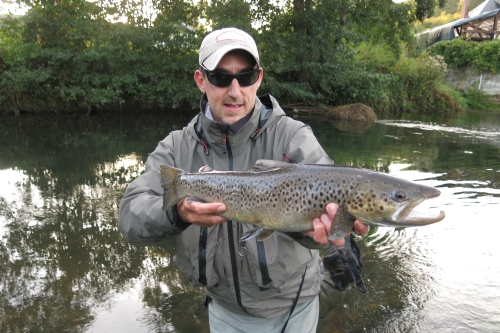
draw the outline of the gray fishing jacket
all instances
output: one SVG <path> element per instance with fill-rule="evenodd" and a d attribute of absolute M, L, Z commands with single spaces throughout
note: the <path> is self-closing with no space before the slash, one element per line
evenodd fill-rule
<path fill-rule="evenodd" d="M 255 226 L 232 221 L 208 228 L 203 228 L 184 222 L 177 217 L 175 209 L 166 212 L 162 210 L 162 198 L 163 190 L 160 184 L 159 166 L 165 164 L 193 173 L 205 164 L 218 171 L 251 169 L 257 159 L 266 159 L 309 164 L 332 164 L 332 160 L 328 157 L 307 125 L 287 117 L 274 98 L 268 95 L 256 99 L 254 110 L 248 122 L 235 134 L 222 132 L 219 125 L 205 116 L 206 96 L 202 97 L 200 113 L 184 129 L 171 132 L 148 158 L 144 173 L 130 183 L 121 202 L 119 214 L 119 229 L 127 241 L 138 246 L 154 245 L 163 240 L 170 239 L 176 242 L 175 263 L 195 286 L 204 286 L 207 295 L 232 312 L 266 318 L 277 316 L 289 311 L 302 285 L 298 303 L 306 302 L 318 295 L 323 277 L 323 267 L 318 251 L 304 246 L 314 247 L 316 243 L 301 233 L 293 235 L 276 232 L 267 240 L 259 243 L 255 238 L 243 243 L 238 242 L 242 235 Z"/>

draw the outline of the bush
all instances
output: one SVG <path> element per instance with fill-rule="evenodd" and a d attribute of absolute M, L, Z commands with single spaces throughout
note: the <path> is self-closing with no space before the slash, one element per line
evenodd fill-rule
<path fill-rule="evenodd" d="M 405 109 L 410 112 L 430 112 L 435 111 L 447 113 L 457 112 L 463 109 L 460 103 L 456 101 L 458 95 L 451 93 L 451 88 L 446 88 L 441 84 L 447 71 L 447 66 L 442 56 L 430 56 L 424 51 L 418 58 L 401 58 L 394 68 L 394 72 L 404 86 L 407 94 L 407 100 Z"/>
<path fill-rule="evenodd" d="M 491 111 L 496 110 L 500 110 L 500 105 L 492 102 L 487 95 L 486 95 L 480 90 L 476 87 L 474 87 L 463 95 L 464 101 L 468 109 L 475 110 Z"/>
<path fill-rule="evenodd" d="M 23 19 L 23 25 L 19 20 L 9 19 L 3 21 L 0 30 L 0 48 L 1 52 L 0 71 L 0 111 L 13 110 L 64 112 L 89 112 L 94 109 L 171 109 L 186 106 L 194 109 L 199 99 L 199 92 L 192 78 L 197 61 L 196 51 L 200 41 L 195 33 L 179 25 L 164 23 L 150 28 L 106 22 L 101 16 L 90 18 L 83 9 L 76 24 L 73 16 L 47 20 L 35 7 Z M 77 24 L 82 25 L 81 29 L 70 30 L 65 27 Z M 48 33 L 56 30 L 54 37 Z"/>
<path fill-rule="evenodd" d="M 445 41 L 439 42 L 429 47 L 429 51 L 431 55 L 441 55 L 450 68 L 464 68 L 468 66 L 473 66 L 479 71 L 485 71 L 493 73 L 500 73 L 500 40 L 478 42 L 468 41 L 459 38 L 451 41 Z"/>

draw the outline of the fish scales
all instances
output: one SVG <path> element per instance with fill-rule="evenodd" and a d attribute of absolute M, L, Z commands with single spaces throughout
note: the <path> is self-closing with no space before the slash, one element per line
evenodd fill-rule
<path fill-rule="evenodd" d="M 288 164 L 283 162 L 259 160 L 253 170 L 223 172 L 215 171 L 188 173 L 166 166 L 161 166 L 162 184 L 165 190 L 164 199 L 164 210 L 169 208 L 185 197 L 191 196 L 207 202 L 223 202 L 228 209 L 221 215 L 231 220 L 258 225 L 263 229 L 292 232 L 312 230 L 312 219 L 325 213 L 326 205 L 331 202 L 337 203 L 341 209 L 337 212 L 329 239 L 336 239 L 342 237 L 349 232 L 355 219 L 367 224 L 389 226 L 412 226 L 433 223 L 444 218 L 444 213 L 431 217 L 413 217 L 406 219 L 412 209 L 425 199 L 438 196 L 440 192 L 434 188 L 418 184 L 384 174 L 362 169 L 329 165 L 314 165 Z"/>
<path fill-rule="evenodd" d="M 300 231 L 312 229 L 312 219 L 321 215 L 329 202 L 335 202 L 342 206 L 354 183 L 354 177 L 348 175 L 344 169 L 336 167 L 336 172 L 347 177 L 343 178 L 333 178 L 334 172 L 319 170 L 314 166 L 308 166 L 291 174 L 285 169 L 277 169 L 260 172 L 235 172 L 230 174 L 226 173 L 211 172 L 198 174 L 184 174 L 179 177 L 178 197 L 193 196 L 207 202 L 224 202 L 228 210 L 222 215 L 228 219 L 266 226 L 272 229 L 279 229 L 283 231 Z M 295 223 L 290 223 L 292 218 Z"/>

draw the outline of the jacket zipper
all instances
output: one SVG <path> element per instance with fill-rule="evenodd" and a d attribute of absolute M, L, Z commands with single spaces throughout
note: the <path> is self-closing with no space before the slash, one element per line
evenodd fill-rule
<path fill-rule="evenodd" d="M 267 285 L 268 283 L 272 282 L 272 280 L 269 275 L 267 265 L 267 263 L 264 245 L 265 244 L 261 241 L 257 241 L 256 239 L 257 246 L 257 250 L 259 266 L 261 271 L 262 283 L 263 285 Z"/>
<path fill-rule="evenodd" d="M 239 285 L 236 256 L 235 243 L 233 231 L 233 221 L 227 221 L 228 233 L 228 239 L 229 245 L 232 274 L 237 303 L 242 310 L 246 313 L 248 313 L 246 309 L 243 306 L 241 297 L 241 293 Z M 228 139 L 227 138 L 227 134 L 223 133 L 223 141 L 227 150 L 229 161 L 229 171 L 233 171 L 233 157 L 231 147 Z"/>
<path fill-rule="evenodd" d="M 206 255 L 207 233 L 207 228 L 201 227 L 203 228 L 200 228 L 199 251 L 199 277 L 198 281 L 204 285 L 207 285 L 206 272 Z"/>

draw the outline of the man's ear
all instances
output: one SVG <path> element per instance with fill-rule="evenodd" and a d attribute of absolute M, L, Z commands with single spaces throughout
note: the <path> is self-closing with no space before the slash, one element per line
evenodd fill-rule
<path fill-rule="evenodd" d="M 202 93 L 205 93 L 206 91 L 204 84 L 206 79 L 202 72 L 200 70 L 196 70 L 194 74 L 194 79 L 198 87 Z"/>
<path fill-rule="evenodd" d="M 260 68 L 260 72 L 259 77 L 256 83 L 257 85 L 257 89 L 259 88 L 261 83 L 263 79 L 264 72 L 262 68 Z"/>

